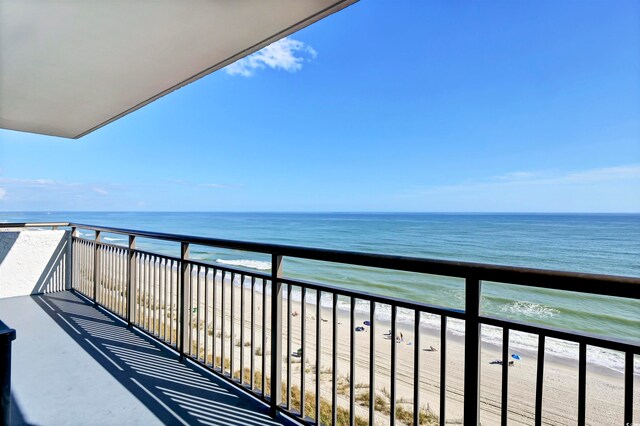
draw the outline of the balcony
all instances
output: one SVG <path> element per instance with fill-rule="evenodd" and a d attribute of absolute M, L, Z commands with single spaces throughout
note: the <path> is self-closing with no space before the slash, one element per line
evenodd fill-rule
<path fill-rule="evenodd" d="M 603 276 L 253 243 L 67 223 L 50 224 L 2 224 L 7 227 L 65 228 L 65 232 L 33 289 L 42 294 L 0 299 L 0 319 L 18 331 L 13 354 L 13 416 L 17 421 L 60 424 L 112 423 L 303 424 L 617 424 L 639 420 L 638 376 L 634 374 L 634 356 L 640 353 L 639 343 L 616 338 L 591 335 L 482 314 L 483 282 L 638 299 L 639 278 Z M 285 276 L 282 267 L 287 258 L 306 259 L 325 263 L 455 278 L 465 287 L 464 310 L 369 294 Z M 261 253 L 271 257 L 270 273 L 193 260 L 190 255 L 192 246 L 209 246 Z M 559 370 L 549 362 L 548 344 L 554 339 L 574 343 L 577 349 L 576 385 L 547 380 Z M 623 367 L 618 388 L 603 380 L 589 364 L 588 350 L 601 347 L 622 358 Z M 537 341 L 537 352 L 527 364 L 513 368 L 509 336 L 523 332 Z M 503 341 L 499 358 L 490 362 L 482 337 L 484 327 L 500 328 Z M 180 249 L 179 257 L 136 248 L 139 239 L 161 241 Z M 125 235 L 128 245 L 117 245 L 101 239 L 104 233 Z M 568 389 L 575 392 L 575 407 L 559 396 Z M 454 324 L 463 324 L 463 337 L 451 333 Z M 413 319 L 411 326 L 398 320 L 400 315 Z M 610 389 L 606 394 L 594 394 L 590 389 Z M 384 310 L 390 314 L 389 320 L 378 314 Z"/>
<path fill-rule="evenodd" d="M 198 424 L 261 425 L 294 424 L 281 417 L 274 419 L 269 417 L 269 409 L 237 389 L 191 362 L 180 362 L 176 353 L 149 336 L 132 329 L 103 309 L 96 307 L 85 298 L 70 290 L 47 294 L 0 299 L 0 310 L 3 320 L 16 329 L 18 337 L 13 346 L 11 416 L 11 424 L 121 424 Z"/>

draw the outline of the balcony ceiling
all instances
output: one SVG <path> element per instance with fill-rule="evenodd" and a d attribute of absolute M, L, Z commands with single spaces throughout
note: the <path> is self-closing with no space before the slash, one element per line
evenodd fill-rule
<path fill-rule="evenodd" d="M 225 66 L 351 4 L 357 0 L 229 0 L 185 1 L 162 0 L 72 1 L 0 0 L 0 128 L 72 138 L 78 138 L 147 104 L 170 92 Z"/>

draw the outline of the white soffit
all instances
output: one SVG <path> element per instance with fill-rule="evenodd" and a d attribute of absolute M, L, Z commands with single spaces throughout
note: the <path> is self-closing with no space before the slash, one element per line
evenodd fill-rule
<path fill-rule="evenodd" d="M 0 128 L 73 138 L 78 138 L 133 111 L 174 90 L 220 68 L 351 4 L 357 0 L 181 0 L 84 0 L 70 1 L 0 0 Z"/>

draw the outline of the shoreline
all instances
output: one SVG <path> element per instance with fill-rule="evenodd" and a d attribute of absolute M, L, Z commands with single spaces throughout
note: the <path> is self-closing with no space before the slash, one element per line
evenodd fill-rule
<path fill-rule="evenodd" d="M 237 377 L 245 374 L 239 368 L 241 355 L 246 368 L 254 358 L 257 372 L 269 381 L 270 369 L 262 372 L 262 363 L 271 366 L 270 341 L 270 291 L 263 292 L 263 279 L 256 279 L 255 296 L 254 347 L 249 348 L 251 324 L 250 320 L 251 288 L 240 284 L 241 274 L 236 275 L 232 284 L 229 274 L 223 282 L 221 275 L 202 273 L 191 273 L 192 323 L 187 326 L 191 347 L 198 344 L 192 356 L 203 362 L 221 364 L 222 347 L 220 338 L 224 337 L 224 370 Z M 333 316 L 332 307 L 319 306 L 320 320 L 316 317 L 318 306 L 314 301 L 315 290 L 307 290 L 305 349 L 302 359 L 292 359 L 291 377 L 293 386 L 299 386 L 304 371 L 306 392 L 315 392 L 316 370 L 320 379 L 320 397 L 326 401 L 332 401 L 332 357 L 335 352 L 337 385 L 339 390 L 352 378 L 356 389 L 356 413 L 368 419 L 368 396 L 370 327 L 364 326 L 364 331 L 355 333 L 355 378 L 349 377 L 351 326 L 360 326 L 370 318 L 370 314 L 355 310 L 355 324 L 350 324 L 349 311 L 337 309 L 337 349 L 332 346 Z M 413 327 L 398 322 L 397 331 L 403 333 L 404 342 L 399 345 L 383 338 L 390 326 L 390 320 L 375 318 L 376 341 L 375 352 L 375 398 L 377 407 L 379 398 L 387 409 L 389 399 L 391 346 L 396 345 L 396 406 L 413 411 L 414 345 Z M 561 363 L 545 354 L 542 422 L 551 425 L 576 423 L 578 404 L 578 361 Z M 624 381 L 621 373 L 597 371 L 587 355 L 586 413 L 589 424 L 621 424 L 623 420 Z M 440 405 L 440 366 L 441 346 L 439 328 L 420 326 L 420 407 L 438 417 Z M 537 363 L 534 354 L 523 355 L 522 359 L 509 369 L 509 422 L 515 424 L 531 424 L 534 418 Z M 480 360 L 480 419 L 485 424 L 500 424 L 502 368 L 490 362 L 501 358 L 501 347 L 483 342 Z M 464 380 L 464 338 L 450 331 L 447 334 L 446 415 L 448 423 L 462 420 Z M 300 315 L 288 317 L 287 300 L 283 298 L 282 327 L 282 371 L 285 382 L 287 375 L 287 355 L 301 347 L 302 325 L 302 302 L 291 298 L 292 313 L 297 311 Z M 159 300 L 158 290 L 165 287 L 150 274 L 150 295 L 143 294 L 144 288 L 138 287 L 143 317 L 150 316 L 164 327 L 177 308 L 175 304 L 170 308 Z M 316 326 L 320 324 L 320 365 L 316 366 Z M 349 397 L 339 393 L 336 406 L 343 410 L 349 406 Z M 634 392 L 634 417 L 640 418 L 640 392 Z M 376 412 L 376 424 L 385 424 L 389 414 Z M 210 289 L 215 282 L 215 291 L 209 291 L 206 311 L 204 298 L 206 286 Z M 640 389 L 640 374 L 633 377 L 634 389 Z M 288 324 L 291 320 L 291 347 L 287 347 Z M 231 294 L 234 294 L 234 318 L 231 317 Z M 239 319 L 244 294 L 244 320 Z M 215 330 L 212 325 L 214 311 L 217 317 Z M 422 351 L 432 345 L 437 351 Z M 177 280 L 173 281 L 173 292 L 177 291 Z M 214 292 L 216 296 L 216 307 L 212 306 Z M 212 343 L 215 338 L 217 342 L 214 353 Z M 224 336 L 222 330 L 222 317 L 225 322 Z M 152 270 L 162 266 L 154 263 Z M 227 296 L 222 300 L 222 288 Z M 237 366 L 231 370 L 227 363 Z M 244 341 L 239 339 L 244 330 Z M 203 311 L 208 318 L 205 324 Z M 267 322 L 263 326 L 263 314 Z"/>
<path fill-rule="evenodd" d="M 577 360 L 561 362 L 545 354 L 543 406 L 543 424 L 572 424 L 577 415 Z M 610 370 L 605 372 L 587 360 L 587 419 L 597 424 L 618 424 L 622 422 L 624 394 L 623 375 Z M 534 355 L 517 351 L 523 357 L 509 370 L 509 422 L 515 424 L 529 424 L 533 423 L 537 363 Z M 238 278 L 232 285 L 227 278 L 225 308 L 226 335 L 225 358 L 230 359 L 232 348 L 236 371 L 240 364 L 240 351 L 244 350 L 244 368 L 249 365 L 251 357 L 250 350 L 238 349 L 247 345 L 250 339 L 250 288 L 242 287 L 245 294 L 244 342 L 240 342 L 240 287 Z M 438 329 L 421 326 L 420 405 L 437 415 L 439 410 L 440 338 Z M 502 367 L 490 362 L 501 358 L 501 347 L 485 342 L 481 345 L 480 392 L 481 421 L 486 424 L 500 423 L 500 412 Z M 463 410 L 464 358 L 464 338 L 448 331 L 447 336 L 447 395 L 446 413 L 448 421 L 461 420 Z M 397 330 L 403 333 L 404 342 L 396 346 L 396 387 L 398 404 L 412 411 L 413 389 L 413 343 L 413 327 L 398 323 Z M 331 401 L 332 328 L 332 309 L 321 305 L 321 336 L 320 390 L 322 398 Z M 391 342 L 383 337 L 389 328 L 389 321 L 376 318 L 376 364 L 376 397 L 385 398 L 390 388 L 390 373 L 389 366 Z M 315 391 L 316 361 L 316 303 L 306 303 L 306 354 L 303 354 L 306 392 Z M 337 385 L 341 388 L 349 377 L 350 320 L 348 311 L 338 309 L 336 364 Z M 356 399 L 360 398 L 368 388 L 369 366 L 369 327 L 365 327 L 366 332 L 355 332 L 355 373 Z M 298 311 L 299 315 L 291 318 L 292 346 L 287 348 L 287 306 L 285 297 L 283 301 L 283 368 L 283 381 L 287 375 L 287 355 L 301 347 L 301 327 L 302 303 L 291 298 L 292 312 Z M 260 371 L 263 356 L 268 367 L 271 359 L 268 321 L 267 326 L 266 352 L 262 347 L 262 308 L 263 295 L 256 284 L 255 359 L 256 371 Z M 302 359 L 292 357 L 292 386 L 301 386 Z M 211 338 L 208 339 L 209 354 L 216 357 L 221 355 L 220 348 L 221 318 L 218 312 L 218 321 L 211 335 L 217 337 L 216 354 L 211 354 Z M 232 287 L 235 292 L 234 336 L 230 336 L 231 308 L 230 291 Z M 217 310 L 222 307 L 220 276 L 216 276 Z M 349 398 L 338 393 L 338 407 L 348 408 Z M 356 327 L 370 318 L 368 314 L 356 312 Z M 358 403 L 355 410 L 358 415 L 368 418 L 368 409 Z M 640 416 L 640 395 L 636 392 L 634 399 L 635 416 Z M 199 326 L 201 339 L 212 323 L 209 315 L 209 323 L 205 327 Z M 264 298 L 268 312 L 270 309 L 270 295 L 268 291 Z M 634 374 L 634 387 L 640 388 L 640 376 Z M 383 425 L 389 416 L 375 412 Z M 437 351 L 422 351 L 432 345 Z M 209 313 L 212 308 L 209 300 Z"/>

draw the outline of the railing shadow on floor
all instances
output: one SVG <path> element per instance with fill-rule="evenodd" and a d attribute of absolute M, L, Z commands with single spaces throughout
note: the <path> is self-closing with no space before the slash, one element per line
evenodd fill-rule
<path fill-rule="evenodd" d="M 105 311 L 94 307 L 94 305 L 73 291 L 33 296 L 37 304 L 84 350 L 164 423 L 168 424 L 245 425 L 251 426 L 264 425 L 295 424 L 280 415 L 276 418 L 270 417 L 268 407 L 200 368 L 189 361 L 182 362 L 178 361 L 178 354 L 135 329 L 129 329 L 126 324 Z"/>

